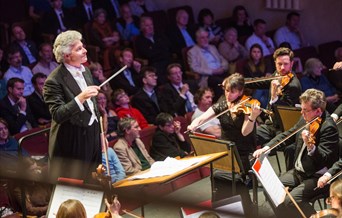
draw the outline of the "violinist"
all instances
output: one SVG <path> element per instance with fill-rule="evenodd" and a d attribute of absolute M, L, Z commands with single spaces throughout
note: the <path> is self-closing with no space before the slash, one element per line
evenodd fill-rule
<path fill-rule="evenodd" d="M 246 88 L 265 89 L 269 89 L 269 98 L 270 100 L 267 109 L 270 109 L 274 111 L 274 107 L 278 105 L 291 106 L 296 106 L 294 105 L 300 102 L 298 100 L 301 93 L 301 85 L 298 79 L 295 74 L 291 70 L 294 63 L 294 53 L 288 48 L 281 47 L 276 50 L 273 55 L 275 63 L 276 69 L 272 76 L 284 76 L 279 80 L 266 80 L 254 83 L 246 84 Z M 268 120 L 262 125 L 257 128 L 257 145 L 263 145 L 271 140 L 275 136 L 280 133 L 279 121 L 274 118 L 272 121 Z M 286 155 L 288 154 L 284 150 L 286 162 L 286 166 L 287 170 L 288 170 L 294 167 L 289 163 L 293 162 L 292 158 L 293 154 Z"/>
<path fill-rule="evenodd" d="M 331 115 L 331 117 L 334 119 L 335 123 L 342 115 L 342 104 L 340 104 Z"/>
<path fill-rule="evenodd" d="M 267 143 L 265 147 L 254 152 L 253 156 L 258 157 L 270 147 L 288 136 L 302 126 L 317 118 L 315 121 L 308 125 L 307 129 L 300 131 L 293 137 L 291 137 L 283 143 L 286 146 L 293 144 L 295 145 L 294 164 L 294 168 L 286 172 L 280 179 L 284 186 L 289 187 L 290 192 L 296 202 L 300 203 L 304 212 L 310 216 L 312 207 L 309 203 L 310 199 L 328 190 L 326 188 L 313 190 L 316 186 L 318 179 L 339 159 L 339 150 L 338 146 L 339 138 L 337 126 L 333 120 L 325 110 L 326 104 L 326 99 L 323 92 L 315 89 L 307 89 L 300 97 L 302 118 L 298 121 L 296 125 L 287 131 L 280 134 Z M 282 206 L 289 209 L 293 206 L 287 196 Z"/>
<path fill-rule="evenodd" d="M 336 162 L 334 164 L 324 175 L 320 177 L 317 183 L 317 187 L 323 188 L 332 177 L 336 174 L 342 170 L 342 159 L 340 156 L 340 159 Z M 341 178 L 342 180 L 342 176 L 340 176 Z"/>

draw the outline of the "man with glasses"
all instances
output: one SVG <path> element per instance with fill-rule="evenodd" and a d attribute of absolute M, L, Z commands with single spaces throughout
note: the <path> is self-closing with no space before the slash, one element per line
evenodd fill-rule
<path fill-rule="evenodd" d="M 269 142 L 262 148 L 254 152 L 253 156 L 257 157 L 266 152 L 269 147 L 276 144 L 306 124 L 308 127 L 294 135 L 282 143 L 286 145 L 295 144 L 294 163 L 294 168 L 288 171 L 279 178 L 285 187 L 289 187 L 290 193 L 296 202 L 301 203 L 302 209 L 310 215 L 309 210 L 311 207 L 309 203 L 310 199 L 328 190 L 326 188 L 313 190 L 317 184 L 318 179 L 339 159 L 339 147 L 338 149 L 339 136 L 337 126 L 333 120 L 325 110 L 326 104 L 326 98 L 323 92 L 315 89 L 307 89 L 300 97 L 302 117 L 294 127 L 278 135 Z M 291 202 L 287 196 L 281 207 L 289 208 Z"/>

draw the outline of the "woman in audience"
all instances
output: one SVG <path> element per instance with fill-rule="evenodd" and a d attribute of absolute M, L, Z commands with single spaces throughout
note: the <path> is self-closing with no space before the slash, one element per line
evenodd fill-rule
<path fill-rule="evenodd" d="M 117 132 L 116 134 L 117 126 L 117 125 L 119 118 L 114 110 L 110 109 L 110 108 L 108 105 L 108 99 L 103 91 L 100 91 L 97 96 L 97 100 L 98 108 L 104 120 L 104 132 L 106 132 L 106 137 L 108 141 L 109 141 L 113 140 L 117 138 Z"/>
<path fill-rule="evenodd" d="M 323 91 L 326 96 L 327 102 L 327 109 L 329 113 L 332 113 L 341 102 L 341 100 L 336 90 L 331 84 L 325 75 L 323 74 L 324 66 L 320 60 L 316 58 L 311 58 L 306 61 L 305 65 L 305 69 L 303 73 L 305 75 L 300 80 L 303 92 L 308 89 L 313 88 Z"/>
<path fill-rule="evenodd" d="M 244 46 L 243 46 L 239 43 L 237 39 L 238 35 L 237 30 L 234 28 L 229 28 L 224 31 L 224 41 L 220 43 L 218 48 L 219 52 L 229 63 L 229 70 L 230 74 L 235 73 L 236 71 L 236 62 L 245 58 L 247 58 L 248 53 Z"/>
<path fill-rule="evenodd" d="M 199 12 L 198 19 L 199 26 L 206 30 L 209 34 L 209 42 L 216 45 L 221 41 L 222 36 L 222 32 L 221 27 L 217 26 L 214 21 L 214 15 L 210 9 L 206 8 L 204 8 Z"/>
<path fill-rule="evenodd" d="M 123 89 L 118 89 L 113 92 L 112 97 L 112 101 L 115 106 L 115 111 L 117 114 L 119 118 L 128 117 L 134 118 L 138 123 L 141 129 L 147 128 L 148 124 L 148 123 L 145 118 L 142 114 L 138 109 L 134 108 L 130 105 L 130 99 L 127 94 Z"/>
<path fill-rule="evenodd" d="M 131 10 L 128 4 L 125 4 L 121 6 L 121 15 L 122 15 L 118 20 L 116 24 L 117 29 L 120 34 L 121 38 L 124 42 L 125 45 L 129 45 L 132 41 L 134 37 L 139 35 L 140 34 L 139 23 L 139 17 L 135 16 L 132 16 Z"/>
<path fill-rule="evenodd" d="M 267 63 L 263 57 L 263 53 L 262 48 L 259 44 L 253 44 L 250 50 L 249 57 L 246 64 L 244 64 L 243 69 L 243 73 L 244 77 L 248 78 L 261 77 L 270 76 L 272 73 L 272 68 L 269 63 Z M 268 89 L 258 89 L 253 92 L 253 97 L 259 100 L 261 104 L 261 107 L 266 108 L 268 101 L 269 92 Z"/>
<path fill-rule="evenodd" d="M 245 7 L 241 5 L 235 6 L 233 10 L 232 21 L 229 26 L 233 27 L 236 29 L 238 33 L 238 37 L 241 44 L 244 44 L 245 39 L 253 33 L 253 28 L 250 22 L 249 18 L 248 13 Z"/>
<path fill-rule="evenodd" d="M 100 8 L 101 9 L 97 9 L 94 13 L 94 20 L 91 26 L 91 30 L 90 34 L 92 43 L 102 48 L 117 47 L 119 46 L 120 38 L 120 36 L 118 32 L 113 29 L 110 23 L 106 20 L 107 13 L 105 10 Z"/>
<path fill-rule="evenodd" d="M 152 144 L 150 153 L 152 158 L 156 161 L 162 161 L 169 157 L 178 157 L 182 158 L 186 156 L 190 153 L 191 149 L 190 145 L 186 141 L 184 137 L 180 131 L 181 130 L 181 126 L 179 121 L 174 121 L 172 116 L 167 113 L 161 113 L 157 115 L 155 123 L 158 127 L 153 137 Z"/>

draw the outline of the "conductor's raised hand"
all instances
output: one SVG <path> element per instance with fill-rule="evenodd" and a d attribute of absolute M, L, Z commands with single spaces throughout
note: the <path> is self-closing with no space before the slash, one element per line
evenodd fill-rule
<path fill-rule="evenodd" d="M 82 104 L 88 99 L 92 97 L 97 96 L 98 92 L 99 92 L 100 88 L 99 86 L 87 86 L 77 97 Z"/>

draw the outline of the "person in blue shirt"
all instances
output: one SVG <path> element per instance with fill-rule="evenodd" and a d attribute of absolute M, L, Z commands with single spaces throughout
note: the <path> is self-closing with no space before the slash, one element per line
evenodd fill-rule
<path fill-rule="evenodd" d="M 108 157 L 108 161 L 110 174 L 112 183 L 116 182 L 125 178 L 126 176 L 125 172 L 116 154 L 113 149 L 114 148 L 108 147 L 107 151 Z M 106 170 L 106 161 L 105 152 L 102 152 L 102 163 Z"/>

